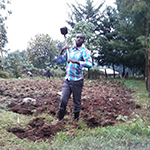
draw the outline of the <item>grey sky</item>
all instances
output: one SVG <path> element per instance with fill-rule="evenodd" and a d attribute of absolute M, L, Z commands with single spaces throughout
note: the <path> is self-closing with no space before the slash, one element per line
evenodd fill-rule
<path fill-rule="evenodd" d="M 63 42 L 64 38 L 60 33 L 60 28 L 67 25 L 65 21 L 66 19 L 67 21 L 67 9 L 66 2 L 69 3 L 75 3 L 75 0 L 12 0 L 10 7 L 13 13 L 10 15 L 6 23 L 8 27 L 7 31 L 7 35 L 9 43 L 7 44 L 5 48 L 10 50 L 13 51 L 17 50 L 17 49 L 21 51 L 26 49 L 27 47 L 27 43 L 32 39 L 30 38 L 34 38 L 36 34 L 49 34 L 52 39 L 55 40 L 57 39 Z M 106 0 L 106 4 L 108 5 L 112 5 L 115 0 Z M 94 0 L 94 3 L 100 2 L 100 0 Z M 80 0 L 80 2 L 85 3 L 85 0 Z"/>

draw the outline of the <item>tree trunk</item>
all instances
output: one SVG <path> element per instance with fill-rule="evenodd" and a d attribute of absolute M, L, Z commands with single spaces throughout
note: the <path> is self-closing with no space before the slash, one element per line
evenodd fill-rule
<path fill-rule="evenodd" d="M 89 80 L 90 76 L 90 68 L 88 68 L 88 73 L 87 77 Z"/>
<path fill-rule="evenodd" d="M 148 23 L 147 30 L 148 28 L 146 35 L 147 47 L 146 45 L 145 59 L 146 59 L 145 62 L 146 63 L 145 66 L 146 67 L 145 70 L 145 74 L 146 88 L 148 92 L 148 96 L 150 97 L 150 43 L 148 39 L 150 38 L 148 38 L 149 36 L 149 27 L 150 23 L 148 21 Z"/>
<path fill-rule="evenodd" d="M 125 66 L 123 64 L 123 67 L 122 78 L 125 74 Z"/>
<path fill-rule="evenodd" d="M 0 23 L 0 46 L 1 56 L 3 67 L 3 71 L 5 71 L 5 67 L 3 54 L 2 47 L 2 35 L 1 22 Z M 0 19 L 1 21 L 1 17 Z"/>
<path fill-rule="evenodd" d="M 147 59 L 146 62 L 145 74 L 146 88 L 148 92 L 148 96 L 150 97 L 150 57 L 149 48 L 148 51 L 146 59 Z"/>
<path fill-rule="evenodd" d="M 112 65 L 113 69 L 113 74 L 115 80 L 115 69 L 114 64 Z"/>
<path fill-rule="evenodd" d="M 107 79 L 107 72 L 105 68 L 105 76 Z"/>

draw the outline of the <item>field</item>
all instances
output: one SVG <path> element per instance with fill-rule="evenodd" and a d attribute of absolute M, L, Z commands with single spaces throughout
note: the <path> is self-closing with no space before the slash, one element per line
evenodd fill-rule
<path fill-rule="evenodd" d="M 11 150 L 33 149 L 88 149 L 150 149 L 150 101 L 144 87 L 144 81 L 140 80 L 85 80 L 82 95 L 82 109 L 80 113 L 80 119 L 78 122 L 73 119 L 73 108 L 72 95 L 70 98 L 67 107 L 66 115 L 62 121 L 57 122 L 57 117 L 59 101 L 61 93 L 62 79 L 8 79 L 6 80 L 0 80 L 0 145 L 0 149 L 13 149 Z"/>

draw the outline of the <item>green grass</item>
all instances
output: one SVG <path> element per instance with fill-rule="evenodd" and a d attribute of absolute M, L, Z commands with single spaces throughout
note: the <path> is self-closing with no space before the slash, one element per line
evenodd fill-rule
<path fill-rule="evenodd" d="M 146 101 L 150 102 L 150 100 L 148 96 L 148 92 L 146 90 L 146 86 L 144 80 L 137 80 L 129 79 L 125 80 L 127 79 L 123 79 L 119 81 L 123 82 L 126 86 L 126 87 L 131 88 L 131 89 L 136 91 L 134 95 L 134 98 L 140 102 L 141 103 L 142 102 L 146 102 Z"/>
<path fill-rule="evenodd" d="M 27 126 L 28 122 L 36 116 L 30 116 L 20 115 L 15 113 L 0 109 L 0 149 L 3 150 L 53 150 L 51 149 L 58 150 L 100 150 L 98 149 L 105 150 L 149 150 L 150 148 L 150 109 L 149 111 L 150 105 L 150 98 L 148 98 L 148 94 L 145 88 L 145 84 L 144 80 L 123 79 L 119 80 L 117 80 L 125 83 L 126 87 L 130 88 L 135 91 L 133 94 L 133 99 L 135 99 L 137 103 L 143 107 L 139 110 L 135 111 L 131 120 L 128 120 L 124 123 L 113 126 L 103 127 L 98 127 L 93 129 L 89 129 L 81 120 L 79 122 L 81 129 L 74 129 L 74 135 L 69 135 L 65 132 L 60 132 L 56 135 L 52 141 L 33 142 L 27 139 L 18 139 L 14 134 L 7 132 L 7 128 L 14 126 L 18 126 L 23 128 Z M 53 119 L 48 115 L 44 114 L 39 116 L 45 117 L 48 121 Z M 125 116 L 119 116 L 123 118 Z M 19 118 L 19 124 L 18 121 L 18 116 Z"/>
<path fill-rule="evenodd" d="M 126 86 L 127 87 L 135 91 L 132 96 L 134 100 L 135 100 L 137 104 L 140 104 L 141 108 L 141 109 L 138 113 L 138 111 L 137 109 L 135 113 L 139 115 L 144 121 L 147 125 L 148 126 L 150 126 L 150 97 L 148 97 L 148 93 L 146 89 L 145 81 L 143 80 L 139 80 L 127 79 L 129 80 L 124 79 L 119 81 L 123 82 Z"/>
<path fill-rule="evenodd" d="M 68 136 L 64 133 L 59 133 L 57 139 L 53 144 L 54 147 L 60 149 L 64 150 L 67 149 L 69 150 L 73 149 L 77 150 L 78 149 L 96 149 L 94 150 L 103 149 L 101 150 L 110 149 L 121 149 L 119 150 L 133 149 L 137 150 L 138 149 L 149 149 L 150 147 L 149 140 L 150 136 L 150 132 L 147 132 L 149 131 L 145 129 L 147 134 L 136 133 L 134 132 L 132 133 L 131 131 L 135 129 L 129 127 L 124 124 L 123 124 L 121 125 L 120 125 L 112 127 L 101 128 L 99 127 L 92 130 L 88 129 L 85 131 L 80 131 L 80 134 L 77 130 L 77 136 L 73 137 L 70 137 Z"/>

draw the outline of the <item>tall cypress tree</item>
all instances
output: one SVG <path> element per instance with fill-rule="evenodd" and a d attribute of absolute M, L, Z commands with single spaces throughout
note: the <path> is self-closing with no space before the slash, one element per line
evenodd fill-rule
<path fill-rule="evenodd" d="M 150 58 L 150 46 L 149 37 L 150 30 L 149 32 L 150 24 L 150 5 L 150 1 L 148 0 L 126 0 L 122 1 L 120 0 L 116 0 L 119 12 L 124 18 L 124 20 L 128 21 L 129 22 L 127 23 L 132 25 L 134 29 L 134 33 L 137 40 L 139 40 L 139 41 L 143 47 L 141 48 L 143 49 L 137 52 L 142 53 L 143 50 L 145 61 L 145 73 L 146 87 L 149 93 L 149 97 L 150 95 Z M 132 34 L 132 32 L 129 33 Z"/>
<path fill-rule="evenodd" d="M 75 24 L 80 21 L 83 21 L 90 22 L 96 26 L 95 31 L 99 31 L 100 30 L 97 22 L 101 16 L 100 15 L 100 11 L 104 3 L 105 2 L 101 2 L 101 3 L 94 6 L 94 4 L 93 0 L 86 0 L 86 1 L 85 5 L 82 4 L 77 1 L 76 0 L 76 4 L 67 4 L 71 11 L 71 13 L 69 10 L 68 15 L 68 20 L 65 21 L 73 28 L 74 28 Z"/>

